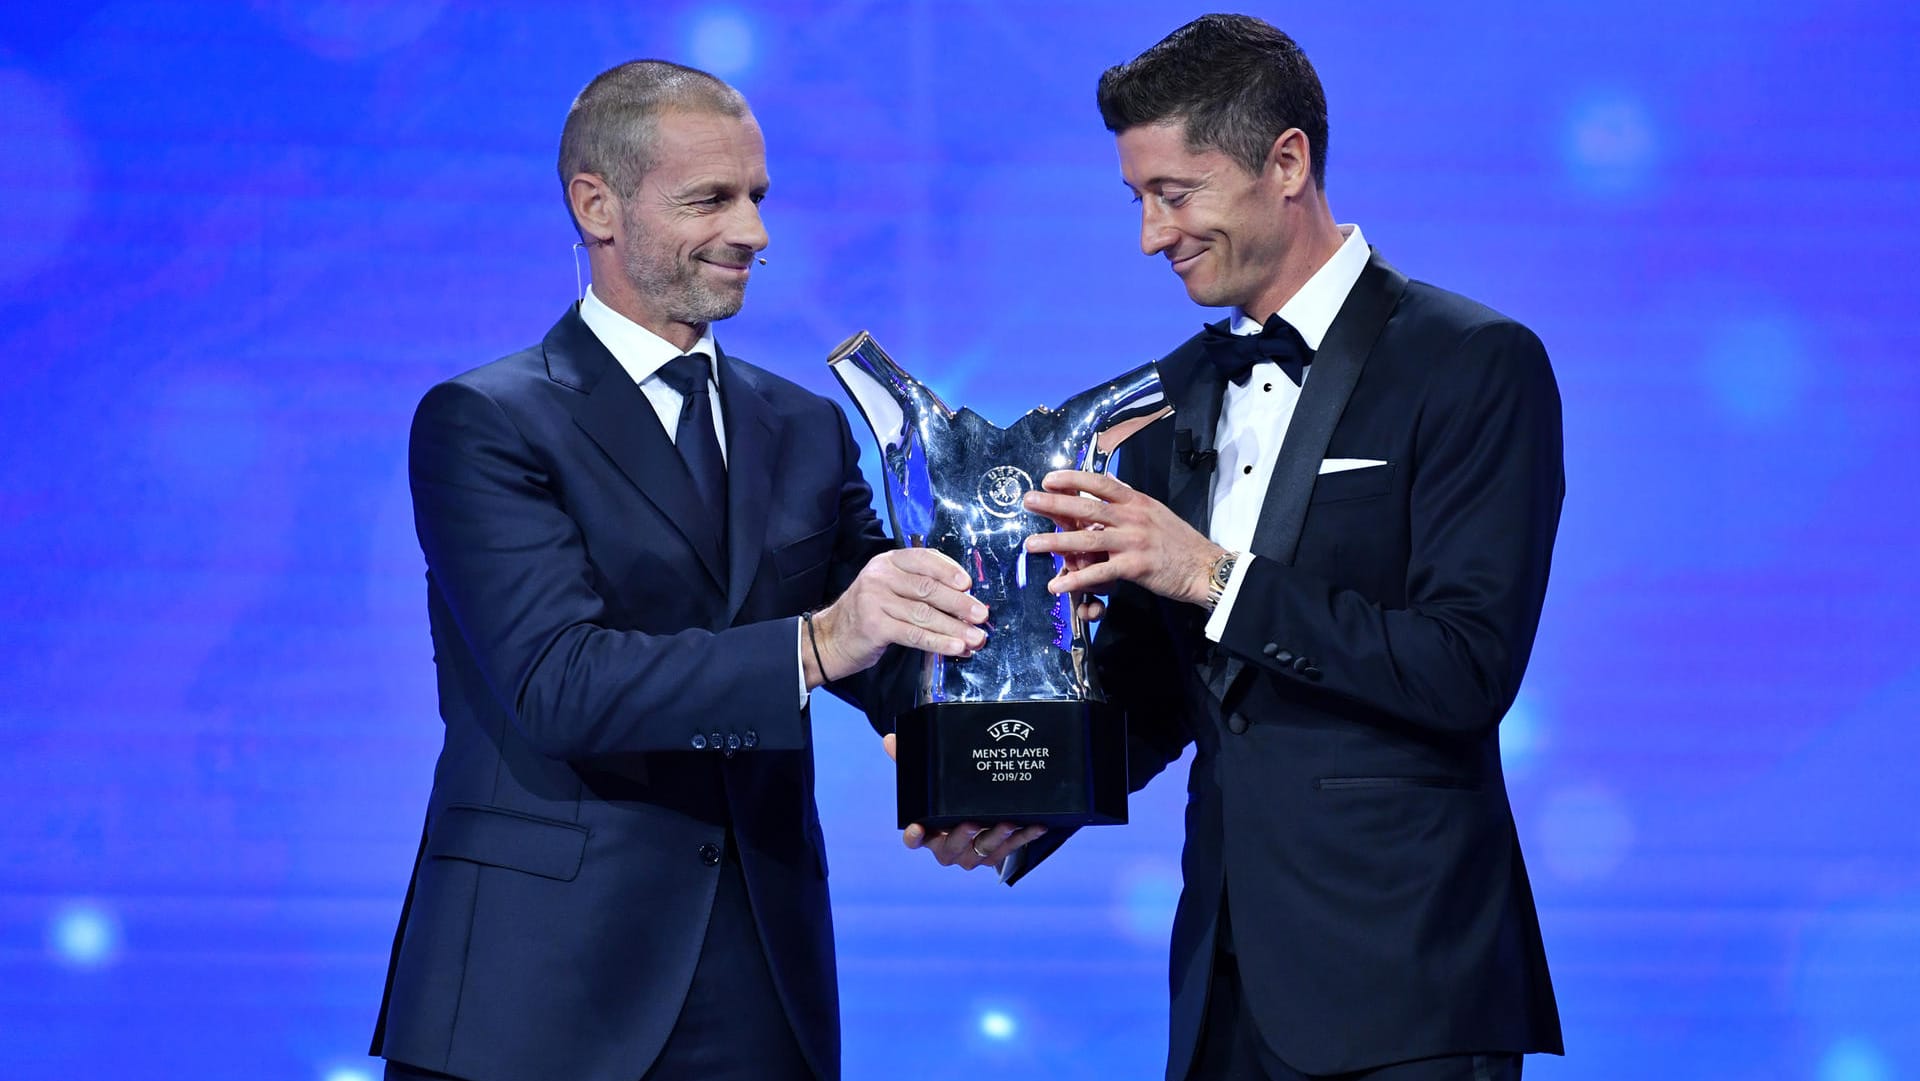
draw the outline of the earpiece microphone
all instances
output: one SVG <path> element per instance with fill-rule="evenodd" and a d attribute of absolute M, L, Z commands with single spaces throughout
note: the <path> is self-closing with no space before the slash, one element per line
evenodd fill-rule
<path fill-rule="evenodd" d="M 767 259 L 763 257 L 757 257 L 757 263 L 762 266 L 767 265 Z"/>

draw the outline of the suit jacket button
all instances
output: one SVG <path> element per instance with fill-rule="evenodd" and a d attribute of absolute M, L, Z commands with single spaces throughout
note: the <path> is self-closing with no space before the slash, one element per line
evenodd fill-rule
<path fill-rule="evenodd" d="M 1270 658 L 1275 657 L 1280 651 L 1280 647 L 1275 642 L 1268 642 L 1262 648 L 1263 655 Z"/>
<path fill-rule="evenodd" d="M 1291 665 L 1294 671 L 1303 675 L 1313 668 L 1312 662 L 1307 658 L 1303 656 L 1292 660 Z"/>
<path fill-rule="evenodd" d="M 726 747 L 729 752 L 738 750 L 743 744 L 741 737 L 736 734 L 729 734 L 726 738 Z"/>
<path fill-rule="evenodd" d="M 720 750 L 724 748 L 724 738 L 720 732 L 716 731 L 709 734 L 708 739 L 711 747 L 716 750 Z"/>
<path fill-rule="evenodd" d="M 748 730 L 742 738 L 742 745 L 749 749 L 753 748 L 757 745 L 758 739 L 756 730 Z"/>
<path fill-rule="evenodd" d="M 1302 670 L 1301 674 L 1311 681 L 1317 682 L 1321 680 L 1322 676 L 1322 671 L 1318 668 L 1310 665 Z"/>
<path fill-rule="evenodd" d="M 1275 654 L 1271 655 L 1280 664 L 1287 665 L 1295 663 L 1295 655 L 1287 650 L 1280 650 Z"/>
<path fill-rule="evenodd" d="M 694 734 L 691 739 L 691 746 L 697 750 L 704 750 L 708 745 L 708 741 L 706 736 L 699 734 Z"/>
<path fill-rule="evenodd" d="M 721 852 L 720 847 L 712 843 L 703 843 L 698 850 L 698 854 L 701 861 L 705 866 L 712 867 L 719 865 L 721 861 Z"/>
<path fill-rule="evenodd" d="M 1242 734 L 1248 729 L 1248 721 L 1243 715 L 1236 711 L 1228 716 L 1226 723 L 1229 730 L 1234 734 Z"/>

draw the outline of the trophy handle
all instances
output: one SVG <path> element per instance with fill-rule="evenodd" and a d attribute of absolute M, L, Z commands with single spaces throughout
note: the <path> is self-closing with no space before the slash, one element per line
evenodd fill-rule
<path fill-rule="evenodd" d="M 1137 415 L 1101 430 L 1097 436 L 1091 462 L 1095 471 L 1104 472 L 1107 460 L 1122 442 L 1136 434 L 1150 424 L 1172 413 L 1172 405 L 1163 405 L 1151 414 Z"/>
<path fill-rule="evenodd" d="M 1058 411 L 1071 419 L 1076 433 L 1083 433 L 1075 442 L 1084 439 L 1085 457 L 1077 466 L 1092 472 L 1104 472 L 1109 458 L 1121 443 L 1148 425 L 1174 411 L 1163 395 L 1162 385 L 1156 365 L 1149 362 L 1099 387 L 1092 388 L 1070 399 Z"/>
<path fill-rule="evenodd" d="M 933 527 L 934 511 L 926 441 L 929 430 L 945 433 L 954 412 L 935 394 L 895 363 L 864 329 L 835 348 L 827 358 L 830 368 L 860 411 L 879 444 L 885 495 L 896 540 L 909 547 L 925 546 Z"/>
<path fill-rule="evenodd" d="M 900 367 L 864 329 L 837 346 L 829 355 L 827 364 L 862 413 L 884 452 L 898 449 L 911 438 L 909 417 L 932 415 L 944 420 L 952 417 L 953 411 L 934 393 Z"/>

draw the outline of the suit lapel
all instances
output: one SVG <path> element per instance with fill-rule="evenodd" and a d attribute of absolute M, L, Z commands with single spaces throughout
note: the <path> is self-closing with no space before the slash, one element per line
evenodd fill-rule
<path fill-rule="evenodd" d="M 776 449 L 774 411 L 743 373 L 738 363 L 723 356 L 718 368 L 727 443 L 728 487 L 727 623 L 731 623 L 743 606 L 764 550 L 765 532 L 775 467 L 773 456 Z"/>
<path fill-rule="evenodd" d="M 1203 456 L 1212 453 L 1226 380 L 1214 365 L 1207 363 L 1196 339 L 1161 361 L 1162 384 L 1168 388 L 1167 398 L 1174 408 L 1173 458 L 1170 466 L 1168 506 L 1202 534 L 1209 532 L 1213 470 L 1211 460 Z M 1197 456 L 1207 463 L 1196 469 L 1192 462 Z"/>
<path fill-rule="evenodd" d="M 1406 287 L 1407 279 L 1376 253 L 1371 256 L 1314 357 L 1298 403 L 1281 446 L 1250 548 L 1255 555 L 1289 565 L 1294 561 L 1311 494 L 1333 432 L 1346 407 L 1368 355 Z"/>
<path fill-rule="evenodd" d="M 550 376 L 585 393 L 574 407 L 574 419 L 696 553 L 717 589 L 723 581 L 719 538 L 712 535 L 710 515 L 702 508 L 684 463 L 653 412 L 651 403 L 574 310 L 565 315 L 548 335 L 544 344 Z"/>

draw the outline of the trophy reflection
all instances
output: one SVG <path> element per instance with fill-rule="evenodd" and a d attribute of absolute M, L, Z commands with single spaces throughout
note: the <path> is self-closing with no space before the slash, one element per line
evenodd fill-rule
<path fill-rule="evenodd" d="M 1050 594 L 1046 584 L 1062 570 L 1058 555 L 1026 553 L 1025 537 L 1054 527 L 1049 519 L 1026 511 L 1021 500 L 1052 469 L 1103 471 L 1118 443 L 1167 412 L 1157 372 L 1150 363 L 1075 396 L 1057 409 L 1038 408 L 1002 430 L 965 407 L 956 412 L 899 366 L 863 331 L 832 351 L 828 363 L 876 435 L 893 533 L 904 545 L 937 549 L 965 568 L 973 580 L 972 594 L 990 609 L 986 644 L 967 659 L 926 654 L 915 707 L 897 723 L 897 790 L 900 827 L 915 823 L 939 830 L 966 821 L 1058 826 L 1125 823 L 1128 791 L 1124 717 L 1106 702 L 1087 660 L 1088 629 L 1071 596 Z"/>

